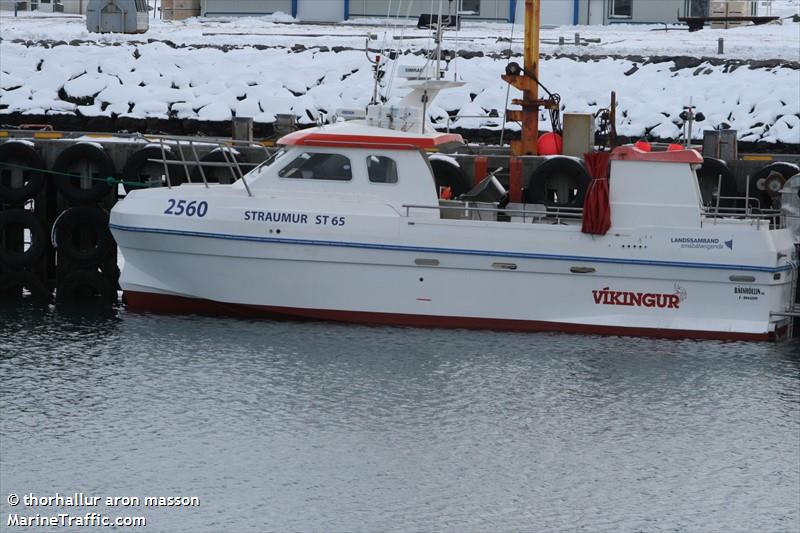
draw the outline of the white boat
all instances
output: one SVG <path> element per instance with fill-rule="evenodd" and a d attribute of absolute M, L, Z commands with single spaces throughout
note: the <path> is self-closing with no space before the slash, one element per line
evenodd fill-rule
<path fill-rule="evenodd" d="M 441 89 L 455 85 L 440 79 L 437 59 L 436 81 L 409 81 L 412 90 L 397 107 L 372 105 L 363 118 L 291 133 L 278 141 L 285 148 L 272 160 L 230 185 L 192 184 L 133 192 L 113 208 L 110 226 L 125 261 L 120 282 L 130 310 L 279 316 L 378 324 L 533 331 L 556 331 L 686 338 L 765 340 L 783 337 L 788 331 L 797 275 L 795 242 L 774 213 L 704 208 L 695 170 L 703 161 L 695 150 L 645 152 L 627 145 L 611 153 L 611 179 L 596 182 L 593 206 L 584 213 L 531 204 L 441 199 L 428 156 L 446 145 L 463 142 L 460 136 L 436 132 L 426 118 L 426 107 Z M 526 28 L 535 27 L 532 3 L 527 2 Z M 490 175 L 482 184 L 497 190 L 499 183 Z M 530 88 L 530 79 L 516 82 Z"/>
<path fill-rule="evenodd" d="M 764 217 L 705 212 L 694 170 L 703 160 L 695 150 L 647 153 L 630 146 L 616 149 L 611 156 L 610 201 L 611 229 L 604 235 L 583 234 L 580 218 L 530 205 L 476 207 L 474 202 L 440 201 L 426 151 L 461 139 L 454 135 L 393 130 L 372 126 L 362 119 L 295 132 L 279 140 L 285 149 L 277 158 L 230 185 L 185 184 L 177 187 L 134 191 L 113 208 L 110 226 L 125 261 L 120 282 L 131 310 L 281 316 L 377 324 L 535 331 L 555 331 L 671 337 L 765 340 L 783 336 L 790 322 L 783 314 L 792 300 L 796 256 L 792 234 Z"/>

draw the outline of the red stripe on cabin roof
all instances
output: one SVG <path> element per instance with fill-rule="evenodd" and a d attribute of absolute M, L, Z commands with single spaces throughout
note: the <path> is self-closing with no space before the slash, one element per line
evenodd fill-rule
<path fill-rule="evenodd" d="M 386 136 L 329 133 L 321 132 L 309 132 L 302 130 L 287 135 L 281 138 L 277 143 L 284 145 L 317 146 L 336 146 L 346 148 L 378 148 L 400 150 L 424 149 L 431 148 L 450 143 L 463 143 L 463 138 L 457 134 L 442 134 L 434 136 L 420 137 Z"/>
<path fill-rule="evenodd" d="M 675 151 L 651 152 L 645 152 L 631 145 L 627 145 L 616 148 L 611 154 L 610 159 L 615 160 L 652 162 L 703 164 L 703 158 L 697 151 L 690 149 Z"/>

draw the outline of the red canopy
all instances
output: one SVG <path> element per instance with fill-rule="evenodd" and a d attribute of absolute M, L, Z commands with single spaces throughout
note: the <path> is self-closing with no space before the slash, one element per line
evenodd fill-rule
<path fill-rule="evenodd" d="M 592 178 L 586 193 L 584 201 L 582 232 L 590 234 L 601 235 L 606 234 L 611 225 L 608 177 L 609 177 L 609 168 L 610 152 L 592 152 L 584 155 L 586 166 Z"/>

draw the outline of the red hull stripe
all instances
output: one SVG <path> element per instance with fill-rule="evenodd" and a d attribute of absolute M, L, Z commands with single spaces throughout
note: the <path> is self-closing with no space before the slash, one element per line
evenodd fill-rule
<path fill-rule="evenodd" d="M 135 312 L 152 312 L 170 314 L 189 314 L 276 318 L 281 319 L 307 319 L 377 325 L 516 331 L 533 332 L 554 331 L 568 333 L 579 333 L 622 336 L 637 336 L 676 339 L 705 339 L 751 341 L 766 341 L 776 339 L 774 334 L 760 334 L 631 327 L 622 327 L 521 320 L 463 317 L 451 317 L 403 314 L 295 308 L 225 303 L 184 297 L 151 293 L 125 291 L 125 298 L 129 310 Z"/>
<path fill-rule="evenodd" d="M 444 144 L 453 143 L 463 144 L 463 138 L 457 134 L 441 134 L 433 136 L 419 137 L 385 136 L 345 134 L 301 130 L 287 135 L 278 140 L 278 144 L 284 145 L 319 146 L 335 146 L 345 148 L 359 148 L 399 150 L 430 149 Z"/>

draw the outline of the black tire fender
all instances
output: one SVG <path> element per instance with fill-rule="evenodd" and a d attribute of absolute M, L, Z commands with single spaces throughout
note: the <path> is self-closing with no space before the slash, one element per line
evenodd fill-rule
<path fill-rule="evenodd" d="M 460 195 L 468 192 L 470 188 L 470 184 L 461 168 L 446 160 L 440 159 L 429 160 L 433 173 L 437 194 L 440 187 L 450 187 L 452 192 L 452 197 L 456 198 Z"/>
<path fill-rule="evenodd" d="M 29 266 L 36 262 L 45 250 L 47 245 L 45 228 L 33 212 L 23 209 L 8 209 L 0 212 L 0 263 L 14 267 Z M 30 243 L 27 250 L 21 251 L 9 250 L 8 245 L 10 232 L 14 231 L 14 226 L 18 226 L 22 229 L 27 229 L 30 234 Z"/>
<path fill-rule="evenodd" d="M 576 207 L 583 207 L 585 194 L 591 179 L 588 172 L 583 163 L 573 158 L 564 156 L 555 156 L 549 158 L 536 168 L 529 177 L 525 191 L 525 199 L 527 203 Z M 567 201 L 552 202 L 548 197 L 547 185 L 555 176 L 569 180 L 572 189 L 576 191 L 575 196 Z"/>
<path fill-rule="evenodd" d="M 763 167 L 750 177 L 748 184 L 749 196 L 758 198 L 761 207 L 769 209 L 772 205 L 772 199 L 768 191 L 764 190 L 764 180 L 770 176 L 773 172 L 780 174 L 784 180 L 788 180 L 798 173 L 798 167 L 790 163 L 782 162 L 775 162 Z"/>
<path fill-rule="evenodd" d="M 716 196 L 714 192 L 718 187 L 720 188 L 719 195 L 723 197 L 735 197 L 737 192 L 735 176 L 725 161 L 715 158 L 705 157 L 701 166 L 697 173 L 698 184 L 701 192 L 702 201 L 703 205 L 710 206 L 716 206 Z M 718 203 L 722 207 L 735 207 L 736 200 L 722 200 Z"/>
<path fill-rule="evenodd" d="M 139 189 L 148 188 L 147 181 L 153 179 L 158 179 L 163 186 L 168 185 L 164 176 L 164 163 L 152 163 L 150 160 L 159 160 L 176 161 L 177 159 L 171 151 L 166 149 L 163 155 L 160 146 L 148 146 L 132 154 L 127 160 L 122 171 L 123 186 L 126 192 Z M 172 164 L 168 166 L 170 177 L 170 182 L 172 186 L 180 185 L 188 180 L 184 167 Z M 141 183 L 141 185 L 134 184 Z"/>
<path fill-rule="evenodd" d="M 0 200 L 10 203 L 18 203 L 34 197 L 40 192 L 45 182 L 44 172 L 29 169 L 45 169 L 44 161 L 34 148 L 25 143 L 11 140 L 0 145 Z M 12 175 L 22 171 L 24 185 L 21 187 L 11 187 Z M 28 168 L 26 169 L 16 168 L 16 166 Z"/>
<path fill-rule="evenodd" d="M 115 177 L 116 171 L 114 163 L 105 150 L 93 144 L 85 143 L 78 143 L 67 148 L 58 156 L 53 166 L 53 171 L 73 175 L 79 175 L 86 176 L 85 168 L 78 172 L 75 167 L 82 164 L 89 167 L 92 187 L 82 188 L 83 178 L 55 175 L 54 180 L 57 190 L 70 202 L 81 204 L 92 203 L 99 201 L 111 190 L 111 185 L 106 179 Z"/>
<path fill-rule="evenodd" d="M 115 288 L 105 275 L 98 271 L 81 269 L 69 272 L 61 279 L 56 289 L 56 301 L 61 304 L 74 304 L 90 305 L 94 303 L 113 303 L 117 298 L 117 292 Z"/>
<path fill-rule="evenodd" d="M 79 206 L 64 211 L 56 220 L 53 231 L 55 237 L 54 242 L 59 257 L 79 266 L 98 266 L 106 257 L 115 243 L 108 227 L 109 214 L 99 207 Z M 91 246 L 84 246 L 76 241 L 82 237 L 85 242 L 89 242 Z"/>
<path fill-rule="evenodd" d="M 238 179 L 238 173 L 235 169 L 233 174 L 229 168 L 203 165 L 202 167 L 207 183 L 233 183 L 235 174 Z M 240 156 L 230 150 L 225 150 L 224 154 L 222 149 L 216 149 L 204 155 L 200 160 L 200 163 L 241 163 Z M 203 183 L 203 176 L 200 171 L 200 166 L 195 166 L 191 173 L 191 181 L 194 183 Z"/>
<path fill-rule="evenodd" d="M 32 273 L 28 271 L 12 271 L 0 274 L 0 302 L 19 302 L 23 288 L 30 293 L 28 300 L 34 303 L 45 304 L 49 303 L 51 297 L 51 293 L 46 287 L 42 281 Z"/>

